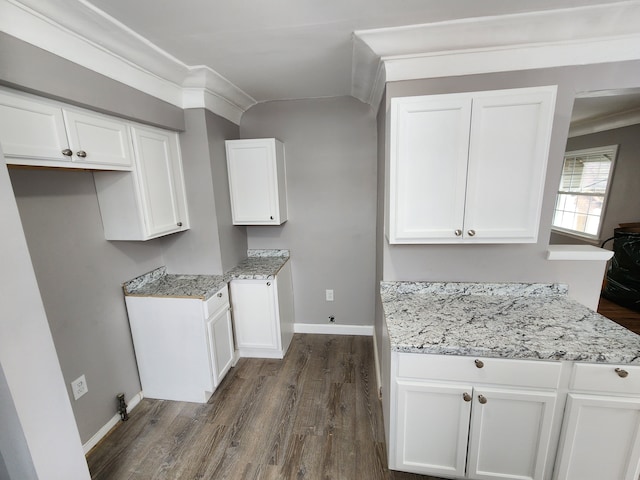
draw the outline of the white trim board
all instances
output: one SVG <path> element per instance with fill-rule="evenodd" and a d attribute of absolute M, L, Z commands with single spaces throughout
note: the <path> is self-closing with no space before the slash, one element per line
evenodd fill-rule
<path fill-rule="evenodd" d="M 314 324 L 294 323 L 294 333 L 326 334 L 341 335 L 373 336 L 374 332 L 374 328 L 373 325 L 353 325 L 331 324 Z"/>
<path fill-rule="evenodd" d="M 190 66 L 169 54 L 121 23 L 84 0 L 80 0 L 63 8 L 56 2 L 43 2 L 36 0 L 0 0 L 0 30 L 21 40 L 181 108 L 206 108 L 239 125 L 241 116 L 249 107 L 257 103 L 255 99 L 207 66 Z"/>
<path fill-rule="evenodd" d="M 87 441 L 83 446 L 83 450 L 85 455 L 103 439 L 121 420 L 120 414 L 116 414 Z M 127 411 L 130 412 L 137 406 L 144 397 L 142 391 L 130 398 L 127 407 Z M 114 406 L 116 403 L 114 400 Z"/>

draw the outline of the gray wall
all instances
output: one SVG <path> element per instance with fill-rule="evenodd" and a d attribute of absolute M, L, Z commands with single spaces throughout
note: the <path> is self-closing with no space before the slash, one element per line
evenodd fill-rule
<path fill-rule="evenodd" d="M 232 222 L 230 196 L 225 145 L 224 140 L 239 138 L 239 127 L 223 118 L 208 111 L 205 111 L 206 124 L 214 191 L 222 271 L 226 272 L 237 265 L 247 254 L 247 231 L 245 226 L 234 226 Z"/>
<path fill-rule="evenodd" d="M 618 153 L 611 181 L 611 189 L 606 209 L 604 215 L 601 236 L 597 244 L 613 236 L 614 230 L 621 223 L 640 222 L 640 191 L 638 187 L 640 180 L 640 124 L 627 127 L 609 130 L 592 134 L 569 138 L 567 144 L 567 151 L 586 149 L 610 145 L 619 145 Z M 581 240 L 558 233 L 551 232 L 550 243 L 555 244 L 570 243 L 582 244 L 594 243 Z M 612 249 L 612 242 L 608 242 L 605 248 Z"/>
<path fill-rule="evenodd" d="M 180 135 L 190 220 L 190 231 L 164 237 L 163 242 L 165 263 L 169 272 L 188 274 L 221 274 L 238 264 L 240 260 L 246 257 L 247 243 L 246 228 L 232 226 L 224 140 L 239 138 L 239 127 L 225 119 L 204 109 L 187 109 L 185 113 L 186 131 Z"/>
<path fill-rule="evenodd" d="M 64 382 L 33 268 L 6 166 L 0 148 L 0 220 L 4 230 L 0 238 L 0 303 L 2 310 L 0 317 L 0 365 L 3 375 L 0 381 L 0 413 L 2 429 L 0 436 L 0 452 L 13 479 L 34 479 L 33 472 L 41 479 L 88 479 L 89 475 Z"/>
<path fill-rule="evenodd" d="M 376 192 L 376 129 L 374 113 L 367 106 L 352 98 L 336 98 L 270 102 L 256 105 L 243 115 L 240 131 L 242 138 L 274 137 L 284 142 L 288 191 L 289 220 L 281 226 L 247 226 L 249 248 L 285 248 L 291 250 L 296 322 L 326 324 L 329 315 L 335 315 L 337 324 L 372 325 L 374 320 Z M 325 289 L 334 289 L 335 302 L 325 302 Z"/>
<path fill-rule="evenodd" d="M 117 413 L 116 394 L 124 392 L 127 399 L 141 391 L 121 285 L 123 282 L 164 264 L 160 240 L 144 242 L 108 242 L 104 237 L 94 183 L 90 172 L 23 169 L 11 169 L 10 174 L 28 245 L 67 389 L 71 398 L 70 382 L 85 373 L 89 392 L 78 400 L 71 400 L 81 439 L 86 442 Z"/>
<path fill-rule="evenodd" d="M 387 87 L 387 110 L 391 97 L 425 94 L 451 93 L 464 91 L 485 90 L 555 84 L 559 86 L 539 233 L 539 239 L 536 244 L 516 245 L 416 245 L 390 246 L 385 241 L 384 256 L 384 278 L 391 280 L 478 281 L 565 281 L 574 273 L 565 268 L 559 269 L 557 263 L 546 261 L 545 254 L 549 241 L 552 214 L 575 94 L 579 92 L 616 88 L 640 87 L 640 61 L 607 64 L 456 77 L 391 83 Z M 575 269 L 582 268 L 575 262 Z"/>

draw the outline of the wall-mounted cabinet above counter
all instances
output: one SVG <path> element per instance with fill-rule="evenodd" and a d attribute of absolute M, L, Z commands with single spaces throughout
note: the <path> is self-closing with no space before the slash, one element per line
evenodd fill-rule
<path fill-rule="evenodd" d="M 35 96 L 4 89 L 0 91 L 0 142 L 8 165 L 52 168 L 83 169 L 93 171 L 105 237 L 109 240 L 146 240 L 189 229 L 188 212 L 178 134 L 172 131 L 152 127 L 93 112 Z"/>
<path fill-rule="evenodd" d="M 280 225 L 288 219 L 284 145 L 275 138 L 255 139 L 229 140 L 225 142 L 226 147 L 233 225 Z"/>
<path fill-rule="evenodd" d="M 387 234 L 391 244 L 463 243 L 536 243 L 556 96 L 556 86 L 467 93 L 391 98 L 391 109 L 389 209 Z"/>

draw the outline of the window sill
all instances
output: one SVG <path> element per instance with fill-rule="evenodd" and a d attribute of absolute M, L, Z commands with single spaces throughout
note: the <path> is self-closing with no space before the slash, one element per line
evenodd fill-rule
<path fill-rule="evenodd" d="M 608 261 L 613 255 L 612 251 L 590 245 L 549 245 L 547 252 L 547 260 L 567 260 Z"/>

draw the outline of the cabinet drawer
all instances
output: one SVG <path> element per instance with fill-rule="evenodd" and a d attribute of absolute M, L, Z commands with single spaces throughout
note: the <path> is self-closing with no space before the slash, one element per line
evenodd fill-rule
<path fill-rule="evenodd" d="M 611 364 L 581 364 L 579 363 L 574 365 L 570 389 L 609 393 L 619 393 L 640 395 L 640 366 L 621 365 Z M 619 374 L 616 369 L 621 370 Z"/>
<path fill-rule="evenodd" d="M 225 305 L 229 305 L 229 297 L 228 288 L 226 285 L 210 298 L 206 300 L 204 304 L 204 308 L 205 318 L 209 317 L 218 310 Z"/>
<path fill-rule="evenodd" d="M 428 354 L 412 354 L 398 353 L 398 377 L 428 380 L 455 381 L 529 387 L 540 388 L 557 388 L 562 366 L 561 362 L 555 362 L 528 360 L 502 359 L 479 357 L 432 355 Z M 476 361 L 483 362 L 476 365 Z"/>

